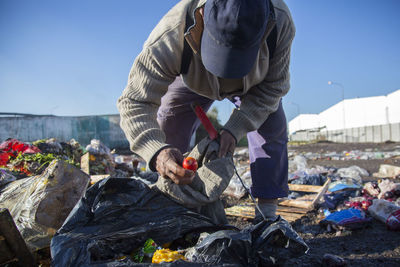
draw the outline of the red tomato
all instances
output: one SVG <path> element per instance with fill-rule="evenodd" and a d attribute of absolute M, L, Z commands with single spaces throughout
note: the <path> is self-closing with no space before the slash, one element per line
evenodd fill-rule
<path fill-rule="evenodd" d="M 182 165 L 184 169 L 193 170 L 191 171 L 196 171 L 198 167 L 198 163 L 197 163 L 196 159 L 195 159 L 192 157 L 188 157 L 186 158 L 185 158 Z"/>

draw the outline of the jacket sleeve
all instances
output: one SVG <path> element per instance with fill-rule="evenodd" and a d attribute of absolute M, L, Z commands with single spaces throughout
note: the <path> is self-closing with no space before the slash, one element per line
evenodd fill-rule
<path fill-rule="evenodd" d="M 120 125 L 129 141 L 131 150 L 139 155 L 148 163 L 159 150 L 167 145 L 165 135 L 157 123 L 157 112 L 160 105 L 162 96 L 167 92 L 168 86 L 172 83 L 179 72 L 181 56 L 183 47 L 183 37 L 179 37 L 179 30 L 173 29 L 169 32 L 166 32 L 158 39 L 151 43 L 146 43 L 144 48 L 135 60 L 130 72 L 127 85 L 117 103 L 121 118 Z"/>
<path fill-rule="evenodd" d="M 238 142 L 248 132 L 258 129 L 265 121 L 271 113 L 275 112 L 278 108 L 280 100 L 288 91 L 290 87 L 290 78 L 289 69 L 291 45 L 295 32 L 294 26 L 292 20 L 287 20 L 285 25 L 283 25 L 280 36 L 278 36 L 276 50 L 274 55 L 269 63 L 269 69 L 266 77 L 261 83 L 253 87 L 242 97 L 240 107 L 234 110 L 229 119 L 223 128 L 233 134 Z"/>

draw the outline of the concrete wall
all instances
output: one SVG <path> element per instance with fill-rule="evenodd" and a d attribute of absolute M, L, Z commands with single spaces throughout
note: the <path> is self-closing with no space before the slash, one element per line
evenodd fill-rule
<path fill-rule="evenodd" d="M 329 131 L 357 128 L 368 126 L 382 125 L 400 123 L 400 89 L 386 96 L 366 97 L 362 98 L 346 99 L 332 106 L 318 114 L 301 114 L 289 122 L 289 134 L 299 131 L 319 128 L 323 128 Z"/>
<path fill-rule="evenodd" d="M 326 140 L 336 142 L 346 143 L 353 142 L 358 143 L 369 142 L 378 143 L 388 141 L 400 142 L 400 123 L 394 123 L 392 124 L 379 125 L 349 128 L 344 131 L 342 130 L 336 130 L 328 131 L 323 129 L 319 131 L 308 130 L 300 131 L 294 133 L 289 135 L 289 141 L 303 141 Z"/>
<path fill-rule="evenodd" d="M 90 139 L 100 139 L 106 145 L 111 148 L 117 148 L 128 147 L 129 145 L 122 130 L 119 125 L 120 118 L 119 115 L 102 115 L 100 116 L 63 117 L 59 116 L 30 116 L 0 117 L 0 141 L 10 138 L 15 138 L 23 141 L 30 142 L 41 139 L 54 137 L 59 141 L 66 142 L 73 138 L 81 144 L 85 146 L 90 143 Z"/>

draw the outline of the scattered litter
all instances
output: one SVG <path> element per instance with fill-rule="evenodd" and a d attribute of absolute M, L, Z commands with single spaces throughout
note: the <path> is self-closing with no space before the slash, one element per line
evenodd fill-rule
<path fill-rule="evenodd" d="M 361 160 L 382 159 L 386 159 L 395 158 L 400 156 L 400 149 L 392 151 L 373 151 L 369 149 L 364 150 L 366 151 L 355 150 L 338 152 L 334 151 L 328 151 L 324 153 L 314 153 L 310 152 L 300 154 L 307 159 L 312 160 Z M 289 156 L 294 157 L 296 154 L 289 152 Z"/>
<path fill-rule="evenodd" d="M 321 205 L 321 207 L 324 207 L 330 209 L 336 209 L 336 208 L 339 204 L 343 202 L 347 199 L 355 194 L 355 191 L 351 191 L 347 190 L 348 191 L 340 191 L 336 192 L 328 193 L 324 195 L 324 201 Z"/>
<path fill-rule="evenodd" d="M 400 183 L 394 183 L 393 181 L 386 179 L 384 180 L 378 184 L 380 191 L 379 195 L 378 196 L 379 199 L 390 199 L 400 197 Z"/>
<path fill-rule="evenodd" d="M 337 172 L 338 175 L 343 178 L 351 178 L 355 180 L 358 184 L 362 184 L 362 177 L 368 177 L 369 175 L 368 171 L 358 166 L 350 166 L 352 167 L 342 168 L 338 169 Z"/>
<path fill-rule="evenodd" d="M 362 188 L 362 186 L 358 184 L 354 183 L 355 182 L 351 179 L 342 179 L 331 183 L 328 190 L 331 192 L 333 192 L 345 190 L 356 190 Z"/>
<path fill-rule="evenodd" d="M 387 228 L 391 230 L 400 230 L 400 206 L 397 205 L 393 203 L 383 199 L 374 199 L 372 204 L 368 209 L 369 213 L 376 219 L 386 224 Z"/>
<path fill-rule="evenodd" d="M 381 164 L 378 173 L 374 173 L 373 175 L 374 177 L 389 178 L 395 178 L 400 176 L 400 167 L 391 165 L 383 164 Z"/>
<path fill-rule="evenodd" d="M 236 199 L 240 199 L 244 197 L 247 193 L 246 189 L 245 189 L 240 181 L 239 177 L 235 174 L 234 174 L 227 187 L 223 193 L 221 194 L 223 195 L 230 196 Z M 247 188 L 250 188 L 252 184 L 251 175 L 250 171 L 246 171 L 247 169 L 248 168 L 244 168 L 244 174 L 243 171 L 243 167 L 241 171 L 241 169 L 238 170 L 239 175 L 240 175 Z"/>
<path fill-rule="evenodd" d="M 359 209 L 352 208 L 334 212 L 330 214 L 324 219 L 320 221 L 320 225 L 326 226 L 330 225 L 333 229 L 337 230 L 350 229 L 356 229 L 365 227 L 371 220 L 371 218 L 366 218 L 365 213 Z"/>
<path fill-rule="evenodd" d="M 369 182 L 364 185 L 363 190 L 362 192 L 367 195 L 374 197 L 378 197 L 379 193 L 380 193 L 380 189 L 378 183 L 379 182 L 372 181 L 374 182 Z"/>

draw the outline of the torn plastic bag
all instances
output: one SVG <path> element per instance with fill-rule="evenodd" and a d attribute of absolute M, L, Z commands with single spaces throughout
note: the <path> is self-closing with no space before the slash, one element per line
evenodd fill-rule
<path fill-rule="evenodd" d="M 61 226 L 68 215 L 84 193 L 89 182 L 89 176 L 75 167 L 61 160 L 53 160 L 41 175 L 33 176 L 15 181 L 3 186 L 0 190 L 0 208 L 7 208 L 10 212 L 23 238 L 32 251 L 49 246 L 51 238 L 57 229 Z"/>
<path fill-rule="evenodd" d="M 0 168 L 0 187 L 16 180 L 16 178 L 9 170 L 4 168 Z"/>
<path fill-rule="evenodd" d="M 294 159 L 289 161 L 289 172 L 299 171 L 303 171 L 307 170 L 308 167 L 307 160 L 304 156 L 298 155 L 297 155 L 293 158 Z"/>
<path fill-rule="evenodd" d="M 241 231 L 233 227 L 217 226 L 208 218 L 198 213 L 194 212 L 171 200 L 154 187 L 151 188 L 139 180 L 131 179 L 108 178 L 97 183 L 88 189 L 85 195 L 78 203 L 70 214 L 62 227 L 58 230 L 51 243 L 52 266 L 155 266 L 150 263 L 136 263 L 129 255 L 138 248 L 142 247 L 147 239 L 152 238 L 157 244 L 161 245 L 183 239 L 192 233 L 210 233 L 198 249 L 199 253 L 196 262 L 189 262 L 179 261 L 171 263 L 162 263 L 156 266 L 249 266 L 243 262 L 261 262 L 263 257 L 287 258 L 298 253 L 303 254 L 308 248 L 292 229 L 288 223 L 281 219 L 271 223 L 264 222 Z M 218 238 L 223 233 L 224 238 Z M 217 249 L 219 254 L 215 256 Z M 286 246 L 288 239 L 290 243 Z"/>
<path fill-rule="evenodd" d="M 308 246 L 292 228 L 288 222 L 279 216 L 275 221 L 263 221 L 253 226 L 248 227 L 239 232 L 234 230 L 222 230 L 209 235 L 198 243 L 195 247 L 189 249 L 185 256 L 191 261 L 205 263 L 220 264 L 224 263 L 235 264 L 239 266 L 266 266 L 283 264 L 285 260 L 303 255 L 308 251 Z"/>
<path fill-rule="evenodd" d="M 234 198 L 236 199 L 240 199 L 245 196 L 247 192 L 246 188 L 243 187 L 242 182 L 241 182 L 239 177 L 235 174 L 230 181 L 227 187 L 222 194 L 225 196 L 229 196 Z M 242 174 L 239 174 L 247 188 L 250 188 L 252 184 L 251 176 L 251 172 L 250 171 L 246 171 L 247 167 L 245 167 L 245 172 L 242 171 Z M 240 167 L 237 172 L 240 173 Z"/>
<path fill-rule="evenodd" d="M 368 171 L 358 166 L 354 165 L 346 168 L 341 168 L 337 170 L 337 173 L 340 177 L 345 178 L 350 178 L 354 179 L 357 183 L 358 184 L 363 184 L 362 179 L 362 177 L 368 177 L 369 175 Z"/>
<path fill-rule="evenodd" d="M 122 262 L 117 259 L 123 255 L 129 255 L 137 248 L 143 245 L 147 239 L 151 238 L 158 244 L 162 245 L 183 237 L 186 233 L 196 231 L 196 229 L 211 227 L 215 226 L 210 219 L 197 213 L 191 211 L 167 198 L 156 188 L 151 188 L 141 181 L 134 179 L 108 178 L 98 182 L 89 188 L 84 196 L 75 207 L 63 225 L 53 238 L 51 244 L 52 266 L 93 266 L 100 263 L 109 266 L 117 266 Z M 122 265 L 135 265 L 136 263 L 129 259 L 125 259 Z"/>
<path fill-rule="evenodd" d="M 228 185 L 234 173 L 234 167 L 232 155 L 220 158 L 218 157 L 219 145 L 218 141 L 205 138 L 194 147 L 188 156 L 196 159 L 199 165 L 199 167 L 191 184 L 185 185 L 177 185 L 168 178 L 160 177 L 155 185 L 156 187 L 170 198 L 178 203 L 194 210 L 210 218 L 217 224 L 225 224 L 227 221 L 223 205 L 219 198 Z"/>

